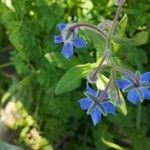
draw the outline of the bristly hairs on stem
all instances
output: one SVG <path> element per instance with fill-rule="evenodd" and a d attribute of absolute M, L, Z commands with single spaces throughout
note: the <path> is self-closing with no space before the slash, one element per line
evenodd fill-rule
<path fill-rule="evenodd" d="M 99 34 L 99 35 L 105 39 L 107 38 L 107 36 L 105 32 L 97 27 L 97 26 L 91 24 L 85 23 L 75 23 L 71 25 L 70 25 L 67 30 L 69 30 L 73 31 L 77 28 L 86 28 L 94 31 Z"/>
<path fill-rule="evenodd" d="M 101 34 L 102 32 L 106 37 L 105 36 L 106 43 L 105 50 L 102 58 L 99 64 L 96 68 L 91 77 L 91 82 L 94 78 L 95 80 L 95 78 L 100 71 L 102 67 L 102 65 L 105 60 L 105 59 L 109 57 L 111 61 L 112 66 L 114 69 L 114 65 L 111 55 L 111 41 L 112 35 L 114 31 L 115 27 L 117 23 L 117 20 L 121 12 L 123 4 L 124 4 L 125 0 L 120 0 L 119 4 L 115 17 L 114 17 L 112 25 L 108 34 L 107 36 L 101 29 L 98 28 L 98 31 L 99 29 Z M 76 26 L 80 26 L 80 24 L 77 24 Z M 113 79 L 114 81 L 114 76 Z M 75 24 L 74 26 L 75 27 Z M 94 27 L 95 29 L 95 26 Z M 96 28 L 97 30 L 97 27 Z"/>
<path fill-rule="evenodd" d="M 109 33 L 106 39 L 106 45 L 105 52 L 106 50 L 108 51 L 109 49 L 109 56 L 111 60 L 112 70 L 110 79 L 105 89 L 101 95 L 99 99 L 99 101 L 101 101 L 107 92 L 108 90 L 111 85 L 112 81 L 116 80 L 115 79 L 115 68 L 114 70 L 115 66 L 114 68 L 114 63 L 111 56 L 111 41 L 112 35 L 114 31 L 115 27 L 117 23 L 117 20 L 121 12 L 122 8 L 123 5 L 125 1 L 123 0 L 121 0 L 120 4 L 119 5 L 115 16 L 113 21 L 112 26 L 110 29 Z M 101 62 L 100 63 L 101 65 Z"/>

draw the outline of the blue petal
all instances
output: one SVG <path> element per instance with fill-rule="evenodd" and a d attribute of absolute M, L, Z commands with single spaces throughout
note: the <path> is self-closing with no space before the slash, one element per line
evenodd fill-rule
<path fill-rule="evenodd" d="M 84 39 L 80 37 L 77 37 L 73 39 L 73 43 L 76 48 L 85 48 L 86 46 Z"/>
<path fill-rule="evenodd" d="M 57 35 L 55 36 L 54 37 L 54 43 L 59 43 L 63 42 L 63 37 L 61 35 Z"/>
<path fill-rule="evenodd" d="M 66 28 L 66 24 L 64 23 L 59 23 L 57 26 L 60 31 L 62 31 Z"/>
<path fill-rule="evenodd" d="M 149 81 L 150 83 L 150 72 L 147 72 L 141 75 L 141 80 L 144 81 Z"/>
<path fill-rule="evenodd" d="M 88 82 L 87 81 L 86 88 L 86 92 L 91 95 L 95 97 L 97 96 L 97 92 L 89 86 Z"/>
<path fill-rule="evenodd" d="M 138 93 L 136 89 L 133 89 L 129 91 L 127 97 L 128 100 L 134 104 L 137 104 L 140 100 L 139 94 Z"/>
<path fill-rule="evenodd" d="M 94 126 L 99 122 L 101 121 L 101 112 L 99 108 L 97 106 L 96 109 L 90 114 L 93 122 Z"/>
<path fill-rule="evenodd" d="M 80 106 L 80 108 L 84 110 L 88 110 L 92 104 L 92 101 L 88 98 L 83 98 L 79 100 Z"/>
<path fill-rule="evenodd" d="M 132 84 L 129 80 L 119 79 L 121 80 L 116 80 L 116 82 L 117 86 L 121 89 L 125 89 L 126 88 Z"/>
<path fill-rule="evenodd" d="M 146 88 L 143 88 L 144 98 L 145 99 L 149 99 L 150 101 L 150 89 Z"/>
<path fill-rule="evenodd" d="M 102 104 L 108 113 L 113 113 L 111 114 L 116 115 L 115 108 L 115 106 L 110 102 L 103 102 Z"/>
<path fill-rule="evenodd" d="M 73 44 L 71 43 L 64 43 L 63 47 L 62 48 L 62 53 L 64 56 L 64 57 L 68 59 L 69 58 L 72 56 L 73 56 L 74 49 L 73 48 Z"/>

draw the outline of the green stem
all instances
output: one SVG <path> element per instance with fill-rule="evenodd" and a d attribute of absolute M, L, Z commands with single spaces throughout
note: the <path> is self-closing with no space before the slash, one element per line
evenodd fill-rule
<path fill-rule="evenodd" d="M 136 128 L 139 129 L 140 129 L 141 125 L 141 118 L 142 106 L 140 102 L 137 107 L 137 111 L 136 122 Z"/>
<path fill-rule="evenodd" d="M 125 1 L 123 0 L 121 0 L 121 2 L 118 8 L 115 16 L 113 20 L 113 23 L 109 31 L 108 35 L 106 39 L 106 47 L 110 52 L 109 51 L 109 56 L 111 63 L 111 68 L 112 72 L 111 77 L 112 75 L 112 81 L 114 84 L 115 86 L 115 65 L 112 58 L 111 51 L 111 42 L 113 33 L 115 28 L 117 24 L 117 20 L 121 12 L 123 5 Z M 120 97 L 117 87 L 116 85 L 116 87 L 118 98 L 119 100 Z"/>
<path fill-rule="evenodd" d="M 112 61 L 111 50 L 111 43 L 112 35 L 117 23 L 117 20 L 121 12 L 122 8 L 123 5 L 125 1 L 123 0 L 121 0 L 121 2 L 118 8 L 115 16 L 113 20 L 113 23 L 108 35 L 107 35 L 100 29 L 95 26 L 89 24 L 85 24 L 81 23 L 75 24 L 72 26 L 68 28 L 71 30 L 75 30 L 73 29 L 81 27 L 93 29 L 94 30 L 98 32 L 99 32 L 100 35 L 106 40 L 106 44 L 105 51 L 103 55 L 102 59 L 99 64 L 96 68 L 91 78 L 91 81 L 94 80 L 97 75 L 100 71 L 100 70 L 102 67 L 102 65 L 106 58 L 109 57 L 110 59 L 113 72 L 112 79 L 113 80 L 115 79 L 114 64 L 113 59 Z"/>

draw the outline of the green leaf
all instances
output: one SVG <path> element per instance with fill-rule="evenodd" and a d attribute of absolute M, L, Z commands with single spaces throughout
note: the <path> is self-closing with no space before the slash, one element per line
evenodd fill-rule
<path fill-rule="evenodd" d="M 146 44 L 148 41 L 148 31 L 143 31 L 138 33 L 133 37 L 134 43 L 132 43 L 136 46 L 140 46 Z"/>
<path fill-rule="evenodd" d="M 72 68 L 67 72 L 64 75 L 60 80 L 56 86 L 55 93 L 57 95 L 67 92 L 69 92 L 79 87 L 81 82 L 81 79 L 86 76 L 89 71 L 93 66 L 93 64 L 86 64 L 82 65 L 78 65 Z"/>

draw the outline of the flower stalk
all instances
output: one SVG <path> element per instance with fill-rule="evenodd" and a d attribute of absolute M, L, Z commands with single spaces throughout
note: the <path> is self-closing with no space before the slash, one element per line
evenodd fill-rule
<path fill-rule="evenodd" d="M 73 31 L 77 28 L 86 28 L 92 30 L 96 32 L 105 39 L 106 39 L 107 36 L 105 32 L 102 31 L 104 30 L 102 30 L 96 26 L 91 24 L 83 23 L 75 23 L 71 25 L 68 29 L 72 31 Z"/>

